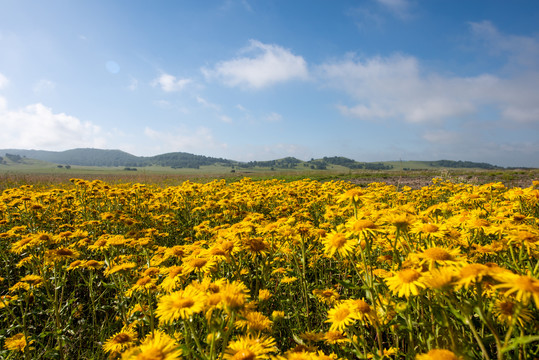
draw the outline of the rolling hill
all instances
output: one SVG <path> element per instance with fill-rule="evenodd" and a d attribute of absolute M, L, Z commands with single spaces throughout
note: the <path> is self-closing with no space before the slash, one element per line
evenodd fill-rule
<path fill-rule="evenodd" d="M 175 168 L 189 168 L 196 169 L 201 166 L 216 165 L 235 167 L 243 169 L 256 168 L 285 169 L 304 169 L 323 170 L 329 168 L 376 170 L 404 170 L 450 168 L 466 168 L 499 169 L 503 168 L 491 164 L 466 161 L 441 160 L 435 161 L 413 161 L 361 162 L 344 157 L 325 157 L 308 161 L 302 161 L 293 157 L 288 157 L 275 160 L 242 162 L 220 158 L 209 157 L 182 152 L 167 153 L 148 157 L 136 156 L 120 150 L 111 150 L 88 148 L 78 148 L 63 151 L 28 150 L 20 149 L 0 149 L 0 164 L 13 163 L 21 163 L 29 159 L 64 165 L 119 167 L 136 167 L 159 166 Z"/>

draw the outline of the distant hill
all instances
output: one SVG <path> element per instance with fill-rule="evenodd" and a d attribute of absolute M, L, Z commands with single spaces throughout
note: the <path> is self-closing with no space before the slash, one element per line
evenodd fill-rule
<path fill-rule="evenodd" d="M 6 149 L 0 150 L 0 156 L 11 157 L 17 159 L 21 157 L 45 161 L 58 164 L 63 164 L 85 166 L 107 166 L 114 167 L 118 166 L 135 167 L 142 167 L 154 165 L 165 166 L 176 168 L 197 168 L 204 165 L 211 165 L 217 163 L 228 165 L 237 164 L 233 161 L 219 158 L 215 158 L 181 152 L 163 154 L 150 157 L 139 157 L 120 150 L 108 150 L 88 148 L 79 148 L 63 151 L 26 150 L 16 149 Z"/>
<path fill-rule="evenodd" d="M 466 168 L 499 169 L 503 168 L 491 164 L 466 161 L 441 160 L 435 161 L 371 162 L 360 162 L 344 157 L 325 157 L 308 161 L 302 161 L 293 157 L 286 157 L 278 160 L 241 162 L 220 158 L 209 157 L 182 152 L 167 153 L 149 157 L 136 156 L 120 150 L 109 150 L 89 148 L 80 148 L 63 151 L 27 150 L 17 149 L 6 149 L 0 150 L 0 164 L 5 164 L 7 160 L 13 163 L 21 163 L 26 159 L 33 159 L 63 165 L 122 167 L 133 167 L 160 166 L 176 168 L 197 168 L 210 165 L 221 165 L 235 167 L 242 169 L 257 168 L 284 169 L 309 169 L 322 170 L 330 168 L 376 170 L 404 170 L 442 168 Z"/>

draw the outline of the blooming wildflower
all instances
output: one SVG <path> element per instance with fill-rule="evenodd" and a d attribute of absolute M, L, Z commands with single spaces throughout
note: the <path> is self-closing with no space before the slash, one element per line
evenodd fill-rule
<path fill-rule="evenodd" d="M 521 302 L 526 305 L 527 305 L 531 297 L 534 300 L 536 307 L 539 308 L 539 280 L 534 278 L 529 275 L 503 274 L 504 275 L 496 277 L 502 281 L 502 283 L 493 287 L 496 289 L 506 289 L 504 296 L 508 296 L 513 294 L 516 300 Z"/>
<path fill-rule="evenodd" d="M 167 292 L 170 292 L 174 290 L 180 285 L 182 281 L 182 277 L 181 277 L 183 270 L 184 269 L 180 266 L 172 266 L 164 270 L 169 273 L 168 274 L 164 279 L 160 285 L 161 288 Z"/>
<path fill-rule="evenodd" d="M 184 262 L 184 269 L 186 273 L 197 272 L 205 274 L 208 274 L 214 270 L 217 263 L 215 259 L 211 257 L 194 257 Z"/>
<path fill-rule="evenodd" d="M 25 282 L 34 287 L 38 287 L 42 285 L 44 280 L 43 277 L 39 276 L 40 275 L 29 274 L 20 279 L 21 282 Z"/>
<path fill-rule="evenodd" d="M 326 235 L 322 242 L 324 246 L 324 253 L 330 257 L 333 257 L 336 252 L 340 255 L 344 257 L 352 253 L 354 249 L 354 247 L 357 243 L 357 239 L 352 238 L 348 238 L 344 232 L 340 232 L 338 228 L 337 231 L 333 231 Z"/>
<path fill-rule="evenodd" d="M 258 360 L 271 359 L 269 354 L 278 350 L 275 345 L 275 340 L 270 337 L 257 337 L 249 335 L 237 338 L 239 340 L 231 341 L 225 351 L 224 359 L 229 360 Z"/>
<path fill-rule="evenodd" d="M 201 312 L 204 308 L 205 298 L 205 294 L 201 292 L 193 286 L 187 286 L 184 290 L 180 290 L 161 297 L 158 302 L 157 308 L 155 312 L 157 317 L 162 321 L 166 323 L 179 319 L 187 319 L 193 314 Z"/>
<path fill-rule="evenodd" d="M 437 265 L 442 265 L 455 264 L 458 260 L 458 256 L 460 252 L 459 248 L 453 249 L 442 247 L 431 247 L 426 249 L 422 252 L 418 254 L 411 254 L 410 257 L 413 258 L 417 258 L 419 261 L 419 265 L 427 264 L 429 269 L 431 269 Z"/>
<path fill-rule="evenodd" d="M 458 271 L 455 267 L 442 267 L 441 268 L 431 269 L 426 275 L 424 283 L 428 288 L 436 290 L 442 290 L 452 286 L 453 282 L 457 279 Z"/>
<path fill-rule="evenodd" d="M 310 332 L 306 332 L 301 334 L 300 333 L 299 337 L 304 340 L 310 342 L 316 342 L 323 341 L 325 337 L 325 333 L 318 333 Z"/>
<path fill-rule="evenodd" d="M 259 301 L 263 301 L 267 300 L 272 297 L 272 292 L 266 289 L 261 289 L 259 290 L 258 299 Z"/>
<path fill-rule="evenodd" d="M 156 280 L 151 278 L 150 276 L 145 276 L 143 277 L 138 279 L 136 283 L 129 289 L 125 292 L 127 297 L 131 297 L 134 293 L 139 292 L 147 292 L 147 291 L 156 289 Z"/>
<path fill-rule="evenodd" d="M 459 273 L 457 277 L 458 277 L 457 286 L 459 288 L 463 286 L 467 288 L 473 283 L 480 282 L 484 276 L 490 275 L 489 267 L 486 266 L 486 265 L 474 263 L 465 266 L 461 268 Z"/>
<path fill-rule="evenodd" d="M 341 331 L 359 319 L 358 315 L 350 305 L 350 303 L 346 302 L 342 302 L 336 306 L 328 311 L 328 319 L 325 321 L 331 324 L 330 331 Z"/>
<path fill-rule="evenodd" d="M 267 318 L 266 316 L 259 312 L 255 311 L 251 311 L 242 314 L 242 318 L 238 319 L 235 324 L 237 328 L 242 329 L 247 329 L 248 331 L 257 333 L 263 331 L 268 331 L 272 325 L 272 321 Z"/>
<path fill-rule="evenodd" d="M 16 254 L 20 254 L 27 249 L 36 245 L 39 244 L 39 243 L 36 238 L 31 236 L 27 236 L 18 241 L 11 244 L 11 248 L 10 251 Z"/>
<path fill-rule="evenodd" d="M 316 289 L 311 293 L 316 296 L 319 301 L 328 305 L 332 305 L 338 300 L 339 300 L 340 296 L 335 290 L 331 289 L 326 289 L 322 290 L 320 289 Z"/>
<path fill-rule="evenodd" d="M 337 344 L 346 342 L 350 342 L 350 339 L 347 338 L 342 331 L 329 331 L 324 334 L 325 343 L 330 344 Z"/>
<path fill-rule="evenodd" d="M 286 276 L 281 279 L 281 283 L 286 284 L 287 284 L 297 281 L 297 277 L 290 277 Z"/>
<path fill-rule="evenodd" d="M 284 311 L 280 311 L 274 310 L 276 311 L 273 311 L 271 316 L 274 321 L 281 319 L 282 319 L 286 316 L 285 315 Z"/>
<path fill-rule="evenodd" d="M 181 358 L 182 352 L 175 340 L 163 332 L 158 330 L 148 336 L 141 345 L 126 351 L 122 356 L 122 360 L 176 360 Z"/>
<path fill-rule="evenodd" d="M 407 268 L 408 269 L 403 269 L 397 272 L 394 276 L 385 278 L 385 281 L 392 293 L 400 297 L 404 296 L 408 298 L 411 294 L 415 296 L 419 294 L 419 288 L 425 288 L 423 281 L 421 273 L 415 269 Z"/>
<path fill-rule="evenodd" d="M 134 344 L 137 339 L 137 334 L 135 330 L 129 327 L 127 327 L 118 332 L 105 341 L 103 345 L 103 350 L 106 352 L 120 352 L 124 350 Z"/>
<path fill-rule="evenodd" d="M 124 263 L 107 268 L 104 272 L 104 275 L 107 276 L 119 272 L 127 271 L 133 269 L 137 266 L 137 264 L 133 262 L 128 262 Z"/>
<path fill-rule="evenodd" d="M 65 248 L 60 248 L 46 251 L 45 254 L 46 261 L 53 261 L 51 262 L 70 259 L 75 259 L 77 258 L 81 255 L 78 251 L 63 247 Z"/>
<path fill-rule="evenodd" d="M 221 300 L 227 311 L 238 311 L 242 309 L 245 305 L 248 299 L 248 289 L 243 283 L 238 281 L 235 281 L 231 283 L 227 283 L 223 285 L 220 292 L 221 296 Z"/>
<path fill-rule="evenodd" d="M 422 354 L 418 354 L 416 357 L 417 360 L 458 360 L 463 358 L 459 357 L 452 352 L 448 350 L 442 349 L 433 349 L 426 353 Z"/>
<path fill-rule="evenodd" d="M 517 322 L 522 326 L 532 321 L 532 314 L 530 310 L 524 307 L 523 307 L 521 303 L 510 298 L 496 300 L 493 308 L 493 312 L 499 322 L 503 323 L 508 326 L 515 322 Z"/>
<path fill-rule="evenodd" d="M 19 333 L 15 335 L 5 339 L 4 348 L 8 350 L 24 352 L 27 346 L 34 342 L 32 340 L 28 343 L 26 338 L 23 333 Z"/>
<path fill-rule="evenodd" d="M 9 291 L 13 293 L 18 291 L 20 290 L 27 291 L 30 289 L 30 285 L 28 283 L 19 281 L 9 288 Z"/>
<path fill-rule="evenodd" d="M 4 308 L 4 307 L 9 305 L 12 301 L 14 301 L 18 299 L 18 296 L 16 295 L 12 296 L 8 295 L 3 295 L 1 296 L 0 297 L 0 309 Z"/>

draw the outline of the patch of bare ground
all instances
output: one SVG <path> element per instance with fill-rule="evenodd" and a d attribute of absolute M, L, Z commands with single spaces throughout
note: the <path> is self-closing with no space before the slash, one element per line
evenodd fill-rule
<path fill-rule="evenodd" d="M 501 182 L 507 187 L 517 187 L 526 188 L 532 186 L 532 182 L 539 179 L 539 169 L 527 169 L 523 170 L 471 171 L 449 171 L 427 172 L 398 172 L 393 173 L 389 172 L 374 174 L 364 174 L 368 176 L 360 176 L 348 179 L 348 181 L 361 186 L 366 186 L 371 183 L 376 182 L 385 183 L 389 185 L 393 185 L 400 189 L 405 186 L 409 186 L 413 189 L 419 189 L 433 184 L 433 179 L 436 178 L 455 183 L 467 183 L 475 185 L 480 185 Z"/>

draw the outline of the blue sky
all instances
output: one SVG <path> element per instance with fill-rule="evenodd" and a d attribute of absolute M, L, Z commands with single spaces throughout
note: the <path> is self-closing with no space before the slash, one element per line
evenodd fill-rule
<path fill-rule="evenodd" d="M 344 156 L 360 161 L 449 159 L 487 162 L 503 166 L 539 166 L 539 2 L 533 0 L 498 1 L 412 0 L 289 0 L 151 1 L 129 0 L 60 1 L 0 0 L 0 148 L 63 150 L 78 147 L 117 149 L 144 156 L 179 151 L 243 161 L 278 159 L 289 155 L 304 160 L 326 156 Z"/>

